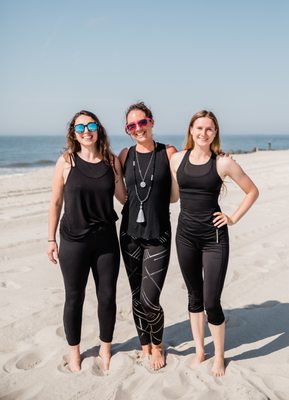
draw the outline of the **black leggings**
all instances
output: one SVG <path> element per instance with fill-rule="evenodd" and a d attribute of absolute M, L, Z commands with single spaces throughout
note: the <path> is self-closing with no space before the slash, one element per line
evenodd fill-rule
<path fill-rule="evenodd" d="M 90 270 L 91 269 L 95 283 L 97 299 L 98 299 L 98 313 L 100 334 L 99 337 L 104 342 L 111 342 L 112 340 L 116 316 L 116 286 L 119 269 L 120 257 L 119 246 L 115 229 L 109 229 L 92 235 L 88 238 L 82 241 L 68 241 L 61 237 L 60 245 L 59 258 L 61 269 L 63 275 L 66 295 L 64 310 L 64 328 L 69 345 L 76 345 L 80 343 L 83 305 L 85 296 L 85 290 Z"/>
<path fill-rule="evenodd" d="M 152 343 L 157 345 L 162 342 L 164 323 L 164 313 L 159 301 L 160 296 L 168 268 L 170 253 L 171 236 L 170 232 L 166 232 L 161 238 L 149 241 L 133 238 L 125 233 L 121 233 L 120 238 L 121 249 L 132 293 L 132 306 L 134 319 L 141 345 L 146 345 Z"/>
<path fill-rule="evenodd" d="M 183 276 L 187 287 L 189 300 L 188 305 L 189 312 L 196 313 L 206 310 L 208 322 L 214 325 L 221 325 L 225 320 L 220 300 L 225 278 L 227 268 L 229 252 L 229 243 L 227 227 L 219 231 L 219 236 L 218 240 L 202 240 L 199 236 L 198 238 L 185 232 L 182 228 L 178 227 L 176 237 L 176 244 L 178 257 L 181 270 Z"/>

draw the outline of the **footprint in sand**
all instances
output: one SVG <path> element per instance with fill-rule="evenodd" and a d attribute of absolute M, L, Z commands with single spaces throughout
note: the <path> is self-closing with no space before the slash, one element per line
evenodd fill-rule
<path fill-rule="evenodd" d="M 9 288 L 18 289 L 22 287 L 18 284 L 12 281 L 9 281 L 5 282 L 0 282 L 0 287 L 7 288 Z"/>
<path fill-rule="evenodd" d="M 14 372 L 18 370 L 28 370 L 36 368 L 43 364 L 45 360 L 48 357 L 41 351 L 35 351 L 33 352 L 26 352 L 21 355 L 16 356 L 11 359 L 3 365 L 3 369 L 4 371 L 9 373 Z"/>
<path fill-rule="evenodd" d="M 91 369 L 91 374 L 101 377 L 107 376 L 113 378 L 113 380 L 122 381 L 134 374 L 135 370 L 135 365 L 136 361 L 135 357 L 130 356 L 129 354 L 117 353 L 111 357 L 110 368 L 108 371 L 104 371 L 103 368 L 102 361 L 100 357 L 95 357 L 93 361 L 93 365 Z"/>
<path fill-rule="evenodd" d="M 59 326 L 56 330 L 56 335 L 60 337 L 65 339 L 66 335 L 65 337 L 64 327 L 63 326 Z"/>

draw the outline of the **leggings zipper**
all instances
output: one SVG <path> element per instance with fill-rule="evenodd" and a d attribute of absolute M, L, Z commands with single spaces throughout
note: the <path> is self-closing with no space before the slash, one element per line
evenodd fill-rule
<path fill-rule="evenodd" d="M 216 243 L 219 243 L 219 232 L 217 227 L 216 230 Z"/>

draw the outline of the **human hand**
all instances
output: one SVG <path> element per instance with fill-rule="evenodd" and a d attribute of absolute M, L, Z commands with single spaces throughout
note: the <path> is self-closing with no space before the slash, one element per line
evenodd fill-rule
<path fill-rule="evenodd" d="M 212 215 L 216 217 L 213 219 L 213 223 L 216 228 L 219 228 L 225 225 L 233 225 L 234 223 L 232 219 L 228 216 L 225 214 L 221 212 L 216 212 Z"/>
<path fill-rule="evenodd" d="M 58 256 L 58 247 L 57 242 L 48 242 L 48 247 L 47 254 L 49 259 L 52 263 L 57 264 Z"/>

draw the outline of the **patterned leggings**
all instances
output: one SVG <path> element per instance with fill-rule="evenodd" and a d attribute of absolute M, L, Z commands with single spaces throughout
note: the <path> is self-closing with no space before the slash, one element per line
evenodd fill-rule
<path fill-rule="evenodd" d="M 170 232 L 165 232 L 158 240 L 146 240 L 134 238 L 123 232 L 120 234 L 120 243 L 123 257 L 132 293 L 132 306 L 134 319 L 141 345 L 146 345 L 152 343 L 157 345 L 162 342 L 164 323 L 164 313 L 159 301 L 160 296 L 168 268 L 170 253 L 171 236 Z"/>

